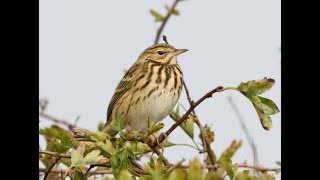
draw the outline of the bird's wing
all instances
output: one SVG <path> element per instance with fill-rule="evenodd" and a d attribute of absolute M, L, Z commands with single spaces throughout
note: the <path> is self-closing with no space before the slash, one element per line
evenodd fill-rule
<path fill-rule="evenodd" d="M 137 76 L 136 74 L 138 73 L 139 69 L 141 69 L 141 65 L 139 64 L 135 64 L 130 68 L 128 69 L 126 73 L 122 79 L 119 83 L 111 100 L 108 107 L 107 114 L 107 121 L 106 125 L 110 123 L 112 118 L 111 117 L 112 112 L 116 104 L 121 97 L 128 91 L 132 84 L 135 80 Z"/>

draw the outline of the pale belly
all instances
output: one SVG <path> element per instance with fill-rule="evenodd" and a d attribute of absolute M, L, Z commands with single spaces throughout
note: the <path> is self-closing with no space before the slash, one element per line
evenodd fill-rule
<path fill-rule="evenodd" d="M 149 122 L 154 124 L 162 120 L 170 114 L 174 107 L 177 103 L 179 98 L 178 92 L 171 91 L 171 92 L 167 89 L 163 89 L 161 90 L 157 90 L 149 97 L 144 99 L 143 101 L 143 97 L 138 103 L 131 106 L 130 109 L 124 118 L 125 120 L 125 128 L 129 130 L 143 130 L 147 128 L 148 124 L 148 120 L 149 118 Z"/>

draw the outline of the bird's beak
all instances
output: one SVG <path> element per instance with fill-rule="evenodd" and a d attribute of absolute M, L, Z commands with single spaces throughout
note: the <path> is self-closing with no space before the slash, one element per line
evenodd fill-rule
<path fill-rule="evenodd" d="M 176 56 L 185 52 L 189 50 L 187 49 L 176 49 L 173 53 L 174 56 Z"/>

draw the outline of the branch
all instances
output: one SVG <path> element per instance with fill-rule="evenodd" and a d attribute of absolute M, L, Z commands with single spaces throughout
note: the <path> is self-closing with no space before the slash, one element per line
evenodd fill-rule
<path fill-rule="evenodd" d="M 201 129 L 202 131 L 203 127 L 199 120 L 197 115 L 194 109 L 192 112 L 196 120 L 195 122 L 199 128 L 200 130 L 200 134 L 201 138 L 200 138 L 202 142 L 204 148 L 208 154 L 209 158 L 211 162 L 211 164 L 215 164 L 216 158 L 216 157 L 212 149 L 211 148 L 210 143 L 207 142 L 203 135 Z M 191 107 L 194 103 L 194 102 L 191 98 L 188 88 L 185 82 L 185 80 L 183 84 L 187 97 L 188 101 Z"/>
<path fill-rule="evenodd" d="M 239 120 L 241 127 L 241 128 L 245 134 L 247 141 L 250 143 L 252 150 L 253 153 L 254 165 L 260 164 L 259 163 L 257 155 L 257 149 L 254 140 L 249 131 L 244 120 L 243 119 L 237 107 L 230 96 L 228 96 L 227 99 L 230 104 L 236 115 L 238 120 Z"/>
<path fill-rule="evenodd" d="M 70 130 L 76 127 L 76 125 L 74 124 L 72 124 L 64 120 L 61 120 L 54 117 L 50 115 L 43 113 L 41 113 L 40 111 L 39 116 L 45 118 L 54 122 L 58 124 L 61 124 L 67 126 L 69 130 Z"/>
<path fill-rule="evenodd" d="M 272 171 L 277 172 L 281 170 L 281 168 L 269 168 L 257 166 L 251 165 L 249 165 L 245 163 L 240 163 L 242 164 L 238 164 L 238 167 L 244 168 L 248 168 L 263 172 Z"/>
<path fill-rule="evenodd" d="M 133 165 L 137 167 L 137 168 L 132 167 L 128 169 L 136 173 L 141 174 L 147 174 L 142 168 L 139 164 L 132 159 L 130 157 L 130 160 Z M 60 159 L 63 158 L 71 158 L 71 155 L 63 154 L 59 154 L 55 152 L 47 151 L 39 151 L 40 154 L 45 154 L 49 155 L 54 156 Z M 85 175 L 100 174 L 104 174 L 99 172 L 98 173 L 94 173 L 98 171 L 90 172 L 90 170 L 96 166 L 109 167 L 110 167 L 110 165 L 102 164 L 92 164 L 90 166 L 85 174 Z M 40 169 L 39 167 L 39 173 L 40 171 L 41 173 Z M 59 172 L 57 170 L 56 173 L 58 173 Z M 60 174 L 62 172 L 60 171 L 59 171 Z M 51 172 L 53 171 L 52 169 Z M 107 174 L 109 173 L 104 173 Z M 103 172 L 102 170 L 101 172 Z"/>
<path fill-rule="evenodd" d="M 112 170 L 111 169 L 109 170 L 97 170 L 90 172 L 88 172 L 88 175 L 103 174 L 112 174 Z M 56 170 L 51 170 L 51 173 L 65 173 L 67 172 L 66 168 L 65 170 L 60 169 L 62 170 L 60 170 L 54 169 Z M 46 170 L 47 169 L 41 168 L 39 168 L 39 172 L 45 172 Z"/>
<path fill-rule="evenodd" d="M 263 172 L 272 171 L 277 172 L 281 170 L 281 168 L 272 168 L 262 167 L 251 165 L 249 165 L 245 163 L 240 163 L 242 164 L 237 164 L 238 167 L 243 168 L 247 168 L 252 169 Z M 178 164 L 177 163 L 176 168 L 188 169 L 189 167 L 188 165 L 184 165 Z M 206 168 L 207 169 L 212 170 L 210 169 L 215 169 L 218 168 L 214 165 L 207 165 Z"/>
<path fill-rule="evenodd" d="M 167 14 L 162 22 L 162 23 L 157 31 L 156 37 L 154 43 L 154 44 L 158 44 L 160 37 L 161 34 L 164 28 L 164 27 L 168 21 L 168 20 L 172 14 L 172 13 L 177 5 L 180 1 L 181 0 L 175 0 L 173 4 L 169 10 L 168 10 Z"/>
<path fill-rule="evenodd" d="M 57 157 L 64 158 L 71 158 L 71 155 L 65 154 L 60 154 L 55 152 L 47 151 L 39 151 L 39 154 L 45 154 Z"/>
<path fill-rule="evenodd" d="M 170 167 L 168 166 L 172 166 L 171 165 L 169 162 L 159 150 L 155 145 L 154 147 L 151 143 L 149 146 L 158 156 L 162 156 L 163 158 L 163 162 L 166 166 Z"/>
<path fill-rule="evenodd" d="M 168 136 L 172 133 L 172 131 L 176 129 L 179 125 L 185 121 L 193 110 L 201 103 L 206 99 L 212 97 L 213 94 L 217 92 L 219 92 L 224 89 L 222 88 L 224 87 L 220 86 L 212 90 L 206 94 L 196 102 L 190 106 L 190 107 L 186 113 L 181 117 L 179 121 L 177 121 L 174 125 L 173 124 L 169 130 L 167 130 L 165 134 L 161 134 L 153 144 L 153 146 L 155 146 L 157 142 L 157 144 L 161 144 L 165 139 Z"/>
<path fill-rule="evenodd" d="M 58 161 L 62 158 L 58 156 L 57 158 L 56 156 L 55 162 L 49 167 L 47 171 L 45 171 L 45 173 L 44 180 L 46 180 L 49 174 L 52 169 L 58 162 Z"/>

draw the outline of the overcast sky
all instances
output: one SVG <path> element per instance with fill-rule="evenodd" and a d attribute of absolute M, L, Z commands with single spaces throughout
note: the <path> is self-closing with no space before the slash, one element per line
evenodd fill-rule
<path fill-rule="evenodd" d="M 155 22 L 148 10 L 151 8 L 165 14 L 164 4 L 172 5 L 172 1 L 156 0 L 120 0 L 116 1 L 100 0 L 40 0 L 40 34 L 39 98 L 47 98 L 50 102 L 47 112 L 57 117 L 69 120 L 73 122 L 79 114 L 78 126 L 92 130 L 96 130 L 99 122 L 105 122 L 107 107 L 116 86 L 123 75 L 124 70 L 129 68 L 143 50 L 153 44 L 156 31 L 160 24 Z M 278 106 L 281 111 L 281 74 L 280 70 L 281 62 L 281 26 L 280 15 L 281 1 L 277 0 L 189 0 L 179 3 L 178 8 L 181 16 L 173 16 L 165 28 L 164 33 L 167 37 L 170 44 L 178 48 L 186 48 L 190 50 L 179 57 L 178 61 L 184 73 L 184 77 L 193 99 L 196 100 L 210 90 L 220 85 L 225 86 L 237 86 L 240 82 L 267 77 L 275 79 L 276 83 L 273 88 L 262 96 L 272 99 Z M 200 105 L 196 110 L 202 123 L 210 125 L 215 133 L 215 142 L 211 145 L 218 156 L 234 139 L 243 140 L 243 145 L 233 158 L 235 162 L 244 162 L 253 163 L 252 152 L 236 116 L 227 100 L 228 95 L 232 97 L 257 145 L 259 161 L 262 166 L 276 167 L 275 161 L 281 161 L 281 112 L 272 116 L 273 122 L 273 128 L 269 131 L 264 130 L 252 105 L 244 96 L 233 90 L 217 94 Z M 190 159 L 200 154 L 191 148 L 181 146 L 165 149 L 165 156 L 173 162 L 177 162 L 183 158 Z M 176 143 L 192 143 L 188 136 L 182 133 L 182 129 L 178 129 L 170 135 L 169 140 Z M 180 101 L 184 106 L 188 107 L 186 96 L 182 94 Z M 174 123 L 168 118 L 163 121 L 167 129 Z M 40 127 L 49 126 L 48 121 L 41 121 Z M 43 139 L 39 138 L 44 149 Z"/>

